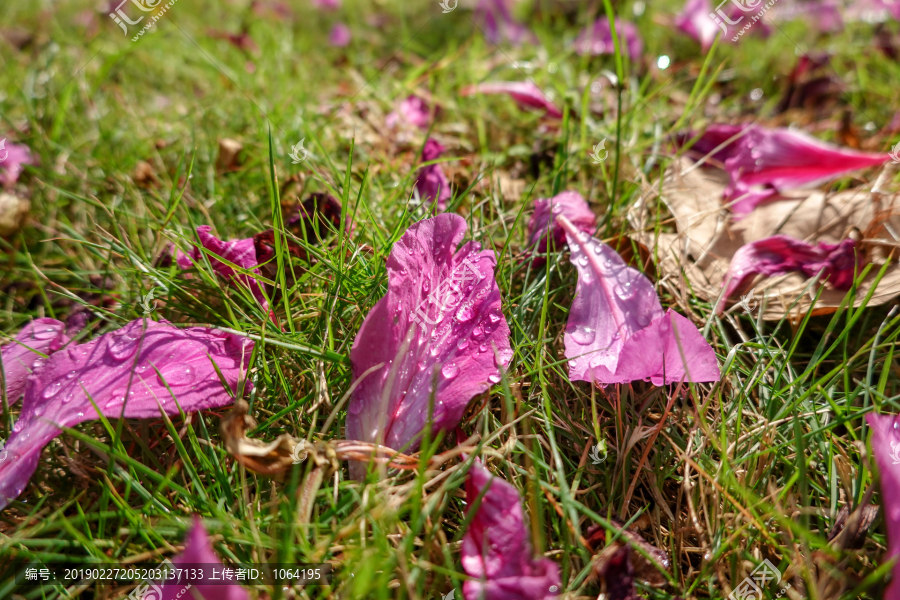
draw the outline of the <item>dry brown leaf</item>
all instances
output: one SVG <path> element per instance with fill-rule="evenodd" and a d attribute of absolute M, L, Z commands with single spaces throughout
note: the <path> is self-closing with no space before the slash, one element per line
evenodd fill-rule
<path fill-rule="evenodd" d="M 0 236 L 6 237 L 11 236 L 17 232 L 24 224 L 30 211 L 30 202 L 26 199 L 18 197 L 12 194 L 4 193 L 0 192 Z"/>
<path fill-rule="evenodd" d="M 806 190 L 792 193 L 791 198 L 760 206 L 741 221 L 733 222 L 721 199 L 728 178 L 722 170 L 699 167 L 684 158 L 665 174 L 661 190 L 658 184 L 632 211 L 630 218 L 636 229 L 635 240 L 654 250 L 662 279 L 687 279 L 695 295 L 714 304 L 722 292 L 722 284 L 733 255 L 743 245 L 781 233 L 804 241 L 835 243 L 852 235 L 861 235 L 863 248 L 872 267 L 856 293 L 855 306 L 859 306 L 873 285 L 881 266 L 892 254 L 896 257 L 900 248 L 900 194 L 874 193 L 867 189 L 854 189 L 832 194 Z M 815 314 L 829 314 L 836 310 L 847 293 L 826 287 L 813 308 L 815 296 L 822 284 L 809 285 L 811 281 L 797 273 L 760 279 L 755 288 L 755 298 L 766 297 L 763 319 L 779 320 L 790 310 L 790 319 L 799 319 L 811 310 Z M 893 262 L 874 292 L 869 305 L 883 304 L 900 294 L 900 266 Z M 657 220 L 665 226 L 670 224 L 664 215 L 656 215 L 650 210 L 658 196 L 674 218 L 675 233 L 653 233 Z"/>
<path fill-rule="evenodd" d="M 235 459 L 249 469 L 257 473 L 276 477 L 284 474 L 296 460 L 303 461 L 309 452 L 303 447 L 297 449 L 298 445 L 306 445 L 304 440 L 299 441 L 288 434 L 283 434 L 269 444 L 246 436 L 246 430 L 256 427 L 256 420 L 247 414 L 249 406 L 245 400 L 238 400 L 233 408 L 223 419 L 221 428 L 226 448 Z"/>
<path fill-rule="evenodd" d="M 226 171 L 233 170 L 239 166 L 239 155 L 243 148 L 242 143 L 236 140 L 228 138 L 223 138 L 218 140 L 219 150 L 216 165 L 217 171 Z"/>

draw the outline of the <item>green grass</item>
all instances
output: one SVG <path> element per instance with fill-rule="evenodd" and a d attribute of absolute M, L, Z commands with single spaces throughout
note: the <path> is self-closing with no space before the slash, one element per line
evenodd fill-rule
<path fill-rule="evenodd" d="M 599 592 L 581 536 L 593 523 L 630 522 L 673 559 L 667 588 L 640 587 L 648 598 L 723 598 L 764 557 L 780 568 L 795 598 L 875 598 L 886 576 L 884 524 L 879 519 L 860 550 L 834 548 L 827 539 L 838 511 L 869 499 L 881 504 L 862 417 L 869 410 L 898 411 L 900 376 L 894 358 L 900 319 L 885 307 L 849 309 L 797 323 L 756 323 L 745 317 L 715 318 L 709 305 L 689 293 L 661 299 L 706 327 L 724 371 L 721 384 L 665 389 L 642 384 L 601 389 L 567 381 L 561 340 L 576 279 L 563 253 L 537 271 L 521 258 L 531 199 L 573 188 L 586 196 L 603 222 L 598 236 L 607 239 L 629 232 L 625 211 L 669 164 L 668 133 L 713 122 L 819 123 L 818 136 L 836 140 L 843 109 L 866 142 L 883 151 L 894 142 L 881 133 L 897 108 L 898 65 L 872 46 L 872 25 L 856 22 L 834 36 L 818 36 L 801 23 L 779 24 L 767 40 L 747 36 L 704 57 L 693 42 L 662 23 L 681 3 L 637 15 L 628 1 L 613 8 L 638 23 L 645 37 L 646 65 L 573 55 L 570 42 L 589 17 L 606 12 L 602 3 L 555 13 L 549 0 L 530 23 L 542 45 L 498 48 L 485 41 L 464 8 L 442 15 L 436 2 L 354 2 L 330 16 L 297 1 L 298 21 L 260 19 L 235 3 L 180 1 L 136 44 L 101 13 L 94 33 L 75 23 L 95 3 L 75 1 L 40 9 L 32 2 L 9 2 L 0 7 L 0 24 L 35 32 L 35 43 L 21 52 L 0 42 L 0 134 L 27 143 L 40 158 L 18 185 L 33 203 L 29 225 L 1 243 L 0 328 L 12 334 L 33 316 L 65 317 L 82 304 L 94 315 L 86 335 L 96 336 L 142 316 L 138 301 L 152 289 L 160 303 L 153 317 L 234 329 L 259 339 L 252 361 L 254 436 L 268 441 L 285 432 L 309 440 L 343 439 L 344 414 L 333 406 L 350 385 L 349 348 L 364 317 L 386 289 L 385 261 L 395 240 L 426 213 L 407 202 L 422 140 L 398 144 L 382 125 L 395 100 L 426 91 L 443 109 L 432 132 L 449 146 L 445 165 L 459 190 L 473 189 L 452 202 L 470 225 L 469 236 L 500 254 L 497 276 L 516 354 L 502 383 L 473 402 L 463 430 L 480 436 L 493 470 L 522 490 L 537 550 L 558 561 L 569 598 L 595 598 Z M 173 555 L 194 513 L 203 516 L 221 558 L 245 562 L 336 562 L 333 586 L 290 592 L 257 588 L 272 598 L 437 598 L 463 583 L 458 547 L 466 524 L 463 486 L 466 464 L 456 460 L 429 471 L 427 459 L 454 446 L 449 435 L 424 446 L 421 469 L 362 484 L 348 480 L 346 468 L 322 478 L 308 523 L 296 517 L 309 466 L 300 464 L 279 483 L 248 473 L 230 458 L 219 437 L 220 414 L 202 413 L 170 421 L 87 422 L 50 443 L 27 490 L 0 515 L 0 556 L 28 561 L 77 556 L 113 561 L 157 561 Z M 160 268 L 156 259 L 171 242 L 188 249 L 197 225 L 210 224 L 221 238 L 245 237 L 282 222 L 277 191 L 293 175 L 307 192 L 330 191 L 354 214 L 356 232 L 312 247 L 314 266 L 279 253 L 278 264 L 294 273 L 270 282 L 280 332 L 248 293 L 227 286 L 205 266 L 186 279 L 176 268 Z M 833 112 L 774 113 L 799 49 L 833 52 L 831 67 L 842 88 Z M 520 80 L 528 76 L 567 108 L 566 118 L 555 128 L 500 97 L 459 97 L 459 88 L 485 80 Z M 120 598 L 129 590 L 99 586 L 42 593 L 15 588 L 13 562 L 0 564 L 0 598 Z M 237 32 L 244 22 L 261 50 L 251 57 L 205 33 L 210 26 Z M 221 137 L 243 142 L 242 164 L 225 173 L 215 167 Z M 327 46 L 327 30 L 338 17 L 349 22 L 355 39 L 346 51 Z M 526 181 L 520 199 L 498 189 L 500 174 Z M 604 72 L 618 73 L 621 88 L 584 91 Z M 600 438 L 610 447 L 606 462 L 593 466 L 586 453 Z M 595 166 L 586 154 L 605 137 L 611 160 Z M 303 137 L 309 160 L 293 166 L 287 153 Z M 140 162 L 149 163 L 156 183 L 135 179 Z M 18 408 L 4 411 L 0 437 L 6 438 Z M 673 60 L 666 71 L 654 66 L 663 53 Z M 388 21 L 377 28 L 367 22 L 376 15 Z"/>

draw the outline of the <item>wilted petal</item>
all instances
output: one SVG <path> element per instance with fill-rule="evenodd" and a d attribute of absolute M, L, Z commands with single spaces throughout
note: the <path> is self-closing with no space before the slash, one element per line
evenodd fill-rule
<path fill-rule="evenodd" d="M 606 16 L 596 20 L 594 24 L 584 29 L 575 40 L 575 49 L 578 54 L 589 54 L 593 55 L 614 54 L 615 49 L 610 22 Z M 633 23 L 620 19 L 615 19 L 616 32 L 621 54 L 627 54 L 633 60 L 639 59 L 643 50 L 643 43 L 637 28 Z"/>
<path fill-rule="evenodd" d="M 727 201 L 736 201 L 732 206 L 732 211 L 739 216 L 745 215 L 758 205 L 777 198 L 778 192 L 811 186 L 830 181 L 860 169 L 883 164 L 890 159 L 889 155 L 858 152 L 828 144 L 801 132 L 785 129 L 770 129 L 754 126 L 738 141 L 737 150 L 725 163 L 731 181 L 724 194 Z"/>
<path fill-rule="evenodd" d="M 547 116 L 558 119 L 563 117 L 562 113 L 544 93 L 531 81 L 524 82 L 487 82 L 464 88 L 460 93 L 464 96 L 476 94 L 505 94 L 510 96 L 521 109 L 536 109 L 545 111 Z"/>
<path fill-rule="evenodd" d="M 9 188 L 13 186 L 23 171 L 25 165 L 31 165 L 35 163 L 30 150 L 27 146 L 7 141 L 5 138 L 0 140 L 0 174 L 0 182 L 5 187 Z"/>
<path fill-rule="evenodd" d="M 221 240 L 211 234 L 211 226 L 205 225 L 197 228 L 198 237 L 203 247 L 209 252 L 207 256 L 214 270 L 225 279 L 234 285 L 242 285 L 248 287 L 263 307 L 267 309 L 268 305 L 261 284 L 253 277 L 249 275 L 239 274 L 229 265 L 216 258 L 221 258 L 241 268 L 251 270 L 254 274 L 260 275 L 257 265 L 269 260 L 271 256 L 257 257 L 254 238 L 250 238 L 227 241 Z M 176 249 L 176 264 L 183 269 L 190 268 L 194 262 L 202 262 L 203 251 L 195 247 L 192 252 L 190 257 Z"/>
<path fill-rule="evenodd" d="M 396 450 L 415 449 L 428 418 L 430 400 L 434 392 L 433 429 L 449 430 L 458 424 L 469 401 L 500 380 L 500 372 L 512 357 L 508 327 L 501 309 L 500 293 L 494 274 L 496 260 L 493 250 L 480 250 L 480 243 L 468 242 L 457 250 L 467 228 L 465 220 L 456 214 L 445 213 L 413 224 L 395 244 L 387 263 L 388 291 L 366 317 L 353 343 L 351 357 L 354 378 L 358 379 L 371 368 L 383 365 L 363 379 L 355 390 L 348 408 L 346 435 L 348 439 L 385 444 Z"/>
<path fill-rule="evenodd" d="M 596 217 L 584 199 L 579 193 L 571 191 L 565 191 L 551 198 L 539 199 L 534 202 L 534 211 L 528 226 L 528 246 L 531 251 L 540 254 L 547 254 L 548 236 L 553 239 L 556 250 L 562 249 L 566 239 L 565 233 L 561 226 L 554 220 L 557 215 L 564 215 L 580 231 L 593 235 L 596 230 Z M 543 257 L 537 256 L 534 261 L 535 266 L 542 265 L 545 261 Z"/>
<path fill-rule="evenodd" d="M 194 583 L 189 576 L 185 575 L 180 579 L 186 583 L 164 582 L 161 600 L 176 600 L 186 598 L 196 598 L 195 593 L 204 600 L 249 600 L 249 594 L 239 585 L 218 585 L 210 583 Z M 194 516 L 193 524 L 184 542 L 185 546 L 183 552 L 172 560 L 175 569 L 183 565 L 204 565 L 204 576 L 211 577 L 212 569 L 223 565 L 213 550 L 211 541 L 199 517 Z M 184 591 L 190 584 L 190 592 Z"/>
<path fill-rule="evenodd" d="M 337 23 L 332 28 L 329 34 L 329 42 L 332 46 L 339 47 L 345 47 L 350 44 L 352 37 L 351 31 L 347 25 L 343 23 Z"/>
<path fill-rule="evenodd" d="M 40 367 L 44 360 L 39 354 L 49 355 L 58 350 L 68 342 L 68 338 L 65 334 L 65 324 L 54 319 L 46 318 L 39 318 L 27 324 L 16 336 L 16 340 L 0 348 L 7 399 L 10 405 L 15 404 L 24 391 L 26 381 L 29 375 Z"/>
<path fill-rule="evenodd" d="M 675 19 L 675 24 L 680 30 L 689 35 L 699 42 L 704 51 L 711 47 L 721 30 L 709 16 L 713 12 L 710 0 L 688 0 L 681 12 Z"/>
<path fill-rule="evenodd" d="M 472 578 L 463 584 L 465 600 L 542 600 L 558 597 L 561 588 L 558 565 L 548 558 L 534 558 L 518 490 L 509 483 L 493 476 L 477 459 L 468 472 L 466 487 L 467 502 L 472 505 L 483 491 L 480 504 L 463 537 L 461 549 L 463 570 Z"/>
<path fill-rule="evenodd" d="M 900 419 L 893 415 L 868 413 L 866 419 L 872 431 L 871 445 L 879 470 L 882 498 L 888 535 L 888 551 L 883 560 L 887 561 L 900 555 Z M 900 561 L 894 565 L 892 579 L 882 597 L 887 600 L 895 600 L 900 597 Z"/>
<path fill-rule="evenodd" d="M 721 167 L 726 161 L 738 152 L 740 140 L 739 134 L 749 126 L 742 125 L 714 124 L 709 126 L 703 134 L 697 138 L 688 150 L 687 155 L 698 160 L 710 154 L 710 159 L 719 162 Z M 687 132 L 676 135 L 675 140 L 680 147 L 696 137 L 696 132 Z"/>
<path fill-rule="evenodd" d="M 5 449 L 9 459 L 0 462 L 0 509 L 21 493 L 36 468 L 43 447 L 61 432 L 59 427 L 69 427 L 98 417 L 91 400 L 96 404 L 102 414 L 108 417 L 147 418 L 159 417 L 161 408 L 171 415 L 179 414 L 178 407 L 188 412 L 224 406 L 231 403 L 240 378 L 246 373 L 253 343 L 241 337 L 205 328 L 178 329 L 169 323 L 139 320 L 84 344 L 73 344 L 49 357 L 41 369 L 27 379 L 22 412 Z M 228 382 L 229 389 L 223 387 L 213 363 Z"/>
<path fill-rule="evenodd" d="M 760 274 L 768 276 L 792 272 L 801 272 L 807 277 L 812 277 L 822 271 L 822 281 L 828 281 L 834 289 L 847 290 L 852 286 L 857 270 L 856 241 L 849 238 L 837 244 L 820 242 L 815 245 L 783 235 L 777 235 L 744 245 L 734 255 L 723 283 L 726 288 L 724 298 L 729 298 L 746 289 L 749 281 L 755 276 Z"/>
<path fill-rule="evenodd" d="M 414 95 L 410 95 L 398 105 L 397 110 L 386 116 L 386 126 L 392 129 L 407 124 L 418 128 L 422 130 L 427 130 L 430 123 L 430 109 L 427 103 L 422 99 Z"/>
<path fill-rule="evenodd" d="M 565 355 L 569 361 L 569 378 L 602 384 L 623 383 L 638 380 L 649 380 L 658 385 L 682 381 L 704 382 L 719 380 L 719 374 L 714 352 L 690 321 L 670 311 L 664 314 L 657 295 L 650 281 L 637 270 L 627 266 L 623 259 L 611 248 L 577 229 L 562 215 L 556 218 L 566 232 L 572 260 L 579 273 L 576 292 L 570 311 L 564 339 Z"/>
<path fill-rule="evenodd" d="M 423 167 L 419 170 L 415 186 L 422 201 L 428 207 L 436 201 L 438 209 L 442 211 L 446 209 L 446 203 L 452 196 L 449 182 L 439 163 Z M 440 143 L 433 139 L 428 139 L 423 147 L 422 158 L 423 162 L 429 162 L 440 158 L 445 149 Z"/>

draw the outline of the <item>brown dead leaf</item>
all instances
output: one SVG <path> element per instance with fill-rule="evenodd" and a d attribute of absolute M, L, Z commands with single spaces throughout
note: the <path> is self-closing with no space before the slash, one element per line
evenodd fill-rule
<path fill-rule="evenodd" d="M 12 194 L 0 192 L 0 236 L 7 237 L 12 235 L 19 231 L 24 224 L 30 211 L 30 202 L 26 199 L 18 197 Z"/>
<path fill-rule="evenodd" d="M 219 152 L 216 164 L 217 171 L 226 171 L 233 170 L 239 166 L 239 153 L 243 150 L 243 146 L 239 141 L 228 138 L 223 138 L 218 141 L 219 147 Z"/>
<path fill-rule="evenodd" d="M 257 426 L 255 419 L 247 414 L 249 406 L 245 400 L 237 400 L 233 408 L 223 419 L 221 428 L 226 448 L 237 461 L 256 473 L 280 478 L 295 462 L 305 460 L 308 453 L 304 446 L 306 442 L 302 440 L 298 441 L 289 434 L 283 434 L 270 443 L 246 437 L 246 431 Z"/>
<path fill-rule="evenodd" d="M 655 251 L 662 279 L 687 280 L 693 293 L 714 304 L 722 292 L 722 284 L 733 255 L 742 245 L 778 234 L 782 234 L 810 242 L 836 243 L 852 235 L 861 236 L 861 247 L 872 267 L 857 291 L 855 306 L 859 306 L 873 286 L 880 268 L 891 255 L 895 258 L 875 290 L 868 305 L 884 304 L 900 293 L 900 266 L 895 262 L 900 250 L 900 194 L 882 192 L 860 188 L 833 193 L 805 190 L 791 192 L 790 198 L 760 206 L 741 221 L 734 222 L 721 200 L 728 178 L 722 170 L 698 167 L 685 158 L 666 173 L 659 196 L 673 217 L 674 222 L 652 212 L 660 185 L 655 185 L 647 196 L 631 212 L 630 219 L 637 232 L 633 238 Z M 817 282 L 805 291 L 810 281 L 801 274 L 795 273 L 760 279 L 755 286 L 755 298 L 766 297 L 763 319 L 779 320 L 790 310 L 790 319 L 799 319 L 812 309 L 813 315 L 833 313 L 847 293 Z M 663 226 L 673 224 L 676 233 L 653 233 L 658 219 Z M 815 295 L 823 285 L 825 289 L 813 307 Z"/>

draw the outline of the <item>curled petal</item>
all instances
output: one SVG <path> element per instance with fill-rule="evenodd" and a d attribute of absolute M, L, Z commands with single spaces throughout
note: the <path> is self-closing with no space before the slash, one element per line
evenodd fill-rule
<path fill-rule="evenodd" d="M 43 447 L 61 433 L 61 427 L 71 427 L 84 421 L 99 418 L 95 406 L 106 417 L 146 418 L 159 417 L 161 409 L 170 415 L 179 414 L 179 408 L 186 412 L 220 407 L 230 404 L 247 369 L 253 344 L 244 338 L 205 328 L 178 329 L 169 323 L 139 320 L 84 344 L 73 344 L 49 357 L 41 369 L 29 377 L 26 384 L 23 408 L 4 451 L 8 453 L 7 460 L 0 462 L 0 508 L 19 495 L 35 470 Z M 229 387 L 223 386 L 219 372 Z"/>
<path fill-rule="evenodd" d="M 481 500 L 462 541 L 461 552 L 463 569 L 472 579 L 465 581 L 463 589 L 466 600 L 542 600 L 558 597 L 560 590 L 559 566 L 548 558 L 534 558 L 518 490 L 509 483 L 493 476 L 477 459 L 469 470 L 466 486 L 467 501 L 471 506 L 481 495 Z"/>
<path fill-rule="evenodd" d="M 44 359 L 41 355 L 49 355 L 63 347 L 68 341 L 65 331 L 65 324 L 54 319 L 46 318 L 38 318 L 23 327 L 14 341 L 0 348 L 7 400 L 11 405 L 16 403 L 24 391 L 27 378 L 43 364 Z"/>
<path fill-rule="evenodd" d="M 564 215 L 580 231 L 592 236 L 596 229 L 596 217 L 582 196 L 576 192 L 566 191 L 551 198 L 539 199 L 534 202 L 534 211 L 528 226 L 528 247 L 538 254 L 547 254 L 548 238 L 553 240 L 555 249 L 561 249 L 566 239 L 564 230 L 555 220 L 556 215 Z M 543 264 L 545 260 L 541 257 L 535 257 L 535 265 Z"/>
<path fill-rule="evenodd" d="M 549 118 L 561 119 L 563 115 L 561 111 L 541 90 L 537 85 L 530 81 L 524 82 L 487 82 L 464 88 L 460 93 L 464 96 L 479 94 L 505 94 L 510 96 L 520 108 L 527 110 L 532 109 L 543 110 Z"/>
<path fill-rule="evenodd" d="M 432 428 L 446 430 L 457 426 L 470 399 L 500 381 L 500 372 L 512 357 L 508 326 L 501 310 L 500 292 L 494 276 L 495 258 L 492 250 L 480 250 L 480 244 L 469 242 L 457 249 L 467 229 L 465 220 L 457 214 L 446 213 L 413 224 L 395 244 L 387 263 L 388 291 L 366 317 L 353 343 L 351 357 L 354 378 L 359 380 L 348 407 L 346 434 L 349 439 L 382 444 L 397 450 L 415 449 L 432 411 Z"/>
<path fill-rule="evenodd" d="M 594 24 L 584 29 L 575 40 L 575 49 L 578 54 L 602 55 L 615 53 L 615 46 L 609 19 L 605 17 L 596 20 Z M 643 42 L 637 28 L 633 23 L 620 19 L 616 19 L 615 24 L 619 47 L 622 54 L 627 54 L 633 60 L 639 59 L 643 51 Z"/>

